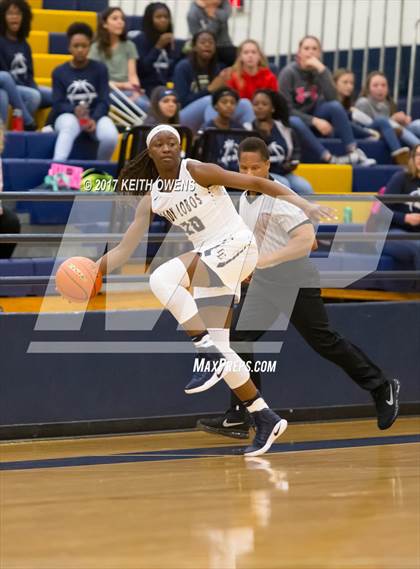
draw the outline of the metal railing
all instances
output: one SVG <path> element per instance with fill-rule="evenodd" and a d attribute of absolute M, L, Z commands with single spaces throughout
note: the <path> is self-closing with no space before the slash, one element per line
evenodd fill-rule
<path fill-rule="evenodd" d="M 76 190 L 72 191 L 61 191 L 57 192 L 43 191 L 8 191 L 0 193 L 0 201 L 71 201 L 73 198 L 81 201 L 119 201 L 123 202 L 129 196 L 119 193 L 101 192 L 82 192 Z M 420 197 L 397 194 L 387 194 L 383 195 L 375 194 L 364 195 L 360 192 L 349 194 L 319 194 L 305 195 L 305 199 L 309 201 L 321 201 L 338 202 L 343 201 L 370 202 L 377 200 L 383 203 L 403 203 L 418 202 Z"/>
<path fill-rule="evenodd" d="M 38 243 L 74 244 L 78 243 L 89 244 L 104 244 L 120 242 L 124 233 L 70 234 L 48 233 L 36 233 L 18 234 L 0 234 L 0 243 Z M 3 192 L 1 196 L 2 201 L 70 201 L 75 199 L 88 202 L 93 201 L 111 201 L 124 200 L 125 196 L 105 192 L 83 193 L 67 191 L 53 193 L 45 192 Z M 373 281 L 386 279 L 395 280 L 405 280 L 420 279 L 420 271 L 373 271 L 368 277 L 365 271 L 328 271 L 323 271 L 323 276 L 338 281 L 347 282 L 350 273 L 353 278 L 362 278 Z M 332 231 L 319 231 L 316 239 L 331 241 L 336 238 L 342 243 L 373 243 L 384 238 L 384 232 L 371 232 L 366 231 L 362 233 L 344 232 L 338 235 Z M 0 281 L 0 286 L 21 285 L 29 285 L 33 284 L 44 285 L 54 282 L 54 277 L 1 276 Z M 363 202 L 372 201 L 374 196 L 325 194 L 308 196 L 311 201 Z M 148 233 L 147 238 L 149 243 L 164 242 L 181 244 L 187 241 L 185 234 L 181 233 Z M 374 198 L 383 203 L 416 202 L 419 198 L 415 196 L 389 195 L 379 195 Z M 139 282 L 145 279 L 144 275 L 131 276 L 118 275 L 106 277 L 106 282 L 113 283 L 122 283 Z M 387 239 L 395 241 L 420 240 L 420 235 L 413 233 L 391 233 L 386 234 Z"/>

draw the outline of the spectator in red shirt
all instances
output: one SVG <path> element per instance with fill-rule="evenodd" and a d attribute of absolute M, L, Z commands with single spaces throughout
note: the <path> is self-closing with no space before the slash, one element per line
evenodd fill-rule
<path fill-rule="evenodd" d="M 252 100 L 255 91 L 259 89 L 269 89 L 274 91 L 278 91 L 278 82 L 276 77 L 269 68 L 267 59 L 257 42 L 249 39 L 244 41 L 238 48 L 238 56 L 232 68 L 232 73 L 227 85 L 237 91 L 240 97 Z"/>

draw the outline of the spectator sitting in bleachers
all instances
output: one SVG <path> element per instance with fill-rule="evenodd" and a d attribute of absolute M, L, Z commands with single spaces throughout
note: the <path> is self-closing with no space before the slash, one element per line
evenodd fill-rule
<path fill-rule="evenodd" d="M 89 54 L 89 58 L 104 63 L 108 70 L 109 80 L 138 106 L 147 113 L 150 104 L 148 98 L 142 91 L 136 67 L 138 56 L 137 49 L 135 45 L 131 40 L 127 39 L 126 24 L 124 12 L 120 8 L 112 7 L 107 9 L 100 15 L 96 39 L 92 44 Z"/>
<path fill-rule="evenodd" d="M 276 77 L 269 67 L 267 59 L 265 55 L 256 41 L 249 39 L 242 42 L 238 49 L 238 56 L 232 68 L 231 78 L 227 81 L 227 85 L 236 90 L 242 98 L 252 99 L 256 90 L 261 89 L 269 89 L 274 91 L 278 91 L 278 82 Z"/>
<path fill-rule="evenodd" d="M 139 57 L 137 61 L 137 71 L 147 95 L 150 96 L 154 88 L 160 85 L 165 85 L 172 80 L 174 68 L 177 62 L 182 56 L 181 49 L 176 46 L 173 33 L 173 27 L 170 10 L 163 2 L 153 2 L 146 7 L 143 17 L 143 32 L 133 39 L 138 51 Z"/>
<path fill-rule="evenodd" d="M 242 124 L 232 119 L 235 112 L 239 97 L 235 91 L 227 87 L 222 87 L 212 94 L 212 103 L 217 115 L 203 126 L 204 130 L 211 128 L 215 128 L 220 130 L 237 129 L 244 129 Z M 212 139 L 212 144 L 217 164 L 227 170 L 238 171 L 239 167 L 238 160 L 238 151 L 239 143 L 237 138 L 231 134 L 225 134 L 221 133 L 216 135 Z"/>
<path fill-rule="evenodd" d="M 192 38 L 192 51 L 187 59 L 179 61 L 175 68 L 174 75 L 175 88 L 178 94 L 182 107 L 180 114 L 181 124 L 189 127 L 193 132 L 197 132 L 202 125 L 215 117 L 216 113 L 212 106 L 211 94 L 221 87 L 225 86 L 230 70 L 223 70 L 222 65 L 218 60 L 216 54 L 216 42 L 213 34 L 206 31 L 201 31 Z M 240 99 L 233 118 L 240 123 L 251 122 L 254 118 L 251 102 L 246 99 Z"/>
<path fill-rule="evenodd" d="M 384 117 L 391 121 L 391 125 L 399 132 L 401 141 L 408 146 L 412 147 L 420 143 L 420 119 L 413 120 L 402 111 L 397 111 L 397 107 L 389 93 L 389 88 L 386 76 L 381 71 L 373 71 L 368 76 L 361 92 L 361 96 L 356 101 L 355 106 L 358 110 L 365 114 L 369 119 L 374 120 L 380 117 Z"/>
<path fill-rule="evenodd" d="M 97 159 L 102 160 L 110 160 L 118 140 L 118 133 L 114 124 L 107 115 L 109 107 L 109 89 L 107 69 L 103 63 L 88 59 L 89 51 L 93 36 L 92 29 L 85 23 L 74 23 L 67 29 L 67 35 L 69 42 L 69 51 L 73 57 L 71 61 L 58 66 L 54 71 L 52 76 L 53 84 L 53 103 L 51 121 L 58 134 L 53 157 L 55 161 L 66 160 L 70 154 L 75 138 L 83 131 L 96 138 L 99 143 Z"/>
<path fill-rule="evenodd" d="M 376 137 L 375 133 L 382 136 L 390 152 L 394 162 L 398 164 L 407 164 L 410 153 L 409 147 L 402 147 L 400 141 L 395 132 L 388 118 L 380 116 L 373 119 L 363 113 L 354 107 L 354 90 L 355 80 L 354 73 L 350 70 L 341 68 L 336 71 L 333 76 L 339 100 L 347 112 L 351 121 L 354 137 L 363 139 L 371 137 Z"/>
<path fill-rule="evenodd" d="M 31 8 L 25 0 L 1 0 L 0 5 L 0 49 L 1 59 L 0 66 L 2 70 L 0 74 L 0 112 L 2 119 L 6 124 L 9 103 L 22 111 L 24 123 L 26 130 L 35 130 L 33 115 L 38 108 L 50 106 L 52 101 L 51 89 L 47 87 L 39 87 L 34 80 L 32 54 L 31 47 L 27 41 L 30 31 L 32 15 Z"/>
<path fill-rule="evenodd" d="M 231 5 L 229 0 L 196 0 L 191 2 L 187 17 L 188 25 L 191 36 L 195 36 L 199 31 L 209 31 L 214 35 L 216 43 L 218 59 L 227 66 L 233 65 L 236 57 L 236 49 L 229 35 L 228 22 L 232 10 Z"/>
<path fill-rule="evenodd" d="M 266 143 L 270 157 L 270 173 L 279 181 L 301 195 L 314 194 L 312 186 L 305 178 L 292 173 L 299 163 L 300 159 L 300 149 L 297 137 L 290 125 L 290 116 L 287 102 L 284 97 L 277 92 L 267 89 L 262 89 L 255 92 L 252 103 L 256 117 L 252 124 L 252 128 L 257 131 Z"/>
<path fill-rule="evenodd" d="M 321 45 L 319 39 L 313 36 L 305 36 L 299 43 L 299 47 L 295 61 L 289 64 L 281 71 L 279 76 L 280 92 L 285 96 L 291 112 L 290 123 L 299 135 L 302 143 L 308 145 L 321 161 L 328 163 L 343 164 L 356 164 L 366 166 L 375 165 L 375 160 L 367 158 L 363 151 L 357 146 L 348 116 L 343 107 L 338 101 L 335 86 L 330 71 L 321 61 Z M 344 142 L 346 154 L 336 158 L 324 147 L 314 132 L 319 136 L 336 136 Z"/>
<path fill-rule="evenodd" d="M 151 102 L 148 115 L 143 123 L 144 125 L 153 126 L 160 124 L 180 124 L 179 113 L 179 104 L 176 92 L 172 89 L 164 86 L 158 86 L 153 91 L 151 97 Z"/>
<path fill-rule="evenodd" d="M 408 233 L 416 232 L 420 234 L 420 143 L 412 148 L 407 169 L 395 173 L 386 186 L 385 194 L 389 194 L 393 195 L 398 194 L 414 197 L 418 197 L 419 201 L 415 202 L 407 202 L 391 203 L 386 205 L 394 211 L 391 227 L 391 232 Z M 415 240 L 399 241 L 388 240 L 384 247 L 384 253 L 388 254 L 392 256 L 405 266 L 407 270 L 420 270 L 420 240 Z M 416 290 L 420 290 L 420 280 L 416 279 Z"/>
<path fill-rule="evenodd" d="M 204 129 L 209 128 L 226 129 L 239 128 L 243 128 L 242 124 L 232 118 L 235 112 L 239 100 L 239 96 L 234 90 L 227 87 L 221 87 L 212 94 L 212 104 L 217 113 L 215 117 L 204 125 Z"/>
<path fill-rule="evenodd" d="M 0 233 L 20 233 L 20 223 L 16 213 L 7 207 L 3 206 L 0 200 Z M 3 177 L 1 156 L 4 148 L 4 127 L 2 122 L 0 120 L 0 196 L 3 189 Z M 10 258 L 12 255 L 16 245 L 15 243 L 2 243 L 0 246 L 0 259 Z"/>

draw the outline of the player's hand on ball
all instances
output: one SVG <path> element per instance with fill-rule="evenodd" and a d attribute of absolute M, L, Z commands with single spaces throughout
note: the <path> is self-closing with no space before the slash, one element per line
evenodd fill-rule
<path fill-rule="evenodd" d="M 80 257 L 72 257 L 63 262 L 58 269 L 56 275 L 56 289 L 64 298 L 70 301 L 83 303 L 95 297 L 99 292 L 102 286 L 102 274 L 97 264 L 88 258 Z"/>

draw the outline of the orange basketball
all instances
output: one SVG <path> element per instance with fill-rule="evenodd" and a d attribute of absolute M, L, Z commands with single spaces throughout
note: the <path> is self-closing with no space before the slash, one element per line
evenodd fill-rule
<path fill-rule="evenodd" d="M 93 261 L 84 257 L 72 257 L 62 263 L 58 269 L 56 275 L 56 289 L 65 299 L 75 302 L 85 302 L 97 295 L 101 288 L 102 284 L 102 275 Z"/>

